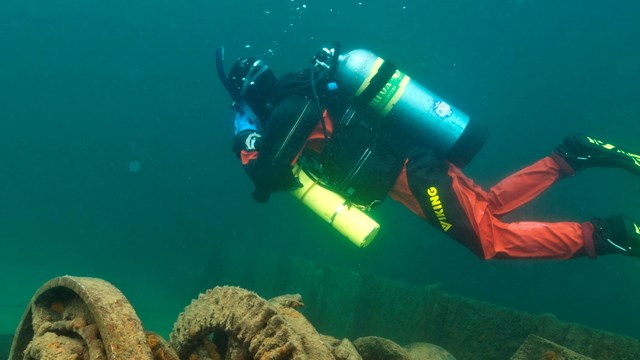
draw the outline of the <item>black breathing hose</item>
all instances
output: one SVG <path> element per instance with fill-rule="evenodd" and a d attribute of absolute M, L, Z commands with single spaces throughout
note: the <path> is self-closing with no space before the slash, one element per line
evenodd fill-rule
<path fill-rule="evenodd" d="M 232 90 L 227 77 L 224 67 L 224 46 L 219 46 L 216 51 L 216 67 L 218 76 L 222 84 L 230 95 L 233 101 L 239 101 L 231 90 Z"/>

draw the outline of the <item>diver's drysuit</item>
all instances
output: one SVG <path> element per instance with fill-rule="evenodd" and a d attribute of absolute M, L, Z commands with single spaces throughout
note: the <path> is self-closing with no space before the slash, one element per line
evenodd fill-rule
<path fill-rule="evenodd" d="M 367 210 L 377 205 L 388 195 L 484 259 L 497 258 L 567 258 L 617 253 L 640 257 L 640 223 L 624 215 L 615 215 L 604 219 L 594 218 L 587 222 L 503 222 L 500 218 L 536 197 L 562 177 L 574 175 L 575 171 L 594 166 L 619 167 L 640 176 L 640 156 L 606 142 L 583 135 L 570 135 L 548 156 L 504 179 L 486 192 L 462 173 L 461 168 L 477 153 L 487 135 L 484 128 L 436 97 L 389 63 L 367 51 L 356 50 L 340 57 L 336 48 L 320 51 L 313 60 L 315 65 L 310 69 L 277 78 L 260 59 L 248 58 L 237 60 L 227 78 L 222 65 L 222 50 L 217 51 L 218 75 L 232 97 L 237 114 L 233 149 L 256 186 L 253 196 L 258 202 L 266 202 L 272 192 L 300 188 L 301 184 L 292 172 L 293 165 L 298 165 L 318 183 L 345 199 L 345 204 Z M 334 89 L 347 88 L 348 97 Z M 342 76 L 342 84 L 332 82 Z"/>
<path fill-rule="evenodd" d="M 236 120 L 236 133 L 233 140 L 233 151 L 239 156 L 246 171 L 257 187 L 253 195 L 258 202 L 267 202 L 270 193 L 295 187 L 296 181 L 291 172 L 291 165 L 300 161 L 331 188 L 349 199 L 352 203 L 367 208 L 375 206 L 388 194 L 441 231 L 452 237 L 482 258 L 569 258 L 583 255 L 596 256 L 592 239 L 593 225 L 589 222 L 581 223 L 502 222 L 500 218 L 534 198 L 570 171 L 551 157 L 547 157 L 506 178 L 488 191 L 483 190 L 463 174 L 460 168 L 444 160 L 428 147 L 406 139 L 391 128 L 368 121 L 366 112 L 355 110 L 339 98 L 326 95 L 323 99 L 323 113 L 316 105 L 309 87 L 302 86 L 293 91 L 287 90 L 276 91 L 270 98 L 268 115 L 263 122 L 264 129 L 260 132 L 243 113 L 238 113 Z M 280 79 L 281 84 L 292 83 L 292 78 L 305 79 L 307 74 L 290 74 Z"/>

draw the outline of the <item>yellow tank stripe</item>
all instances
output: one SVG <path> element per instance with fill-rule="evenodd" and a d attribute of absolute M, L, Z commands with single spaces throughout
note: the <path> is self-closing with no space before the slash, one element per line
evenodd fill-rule
<path fill-rule="evenodd" d="M 410 80 L 409 76 L 405 74 L 400 83 L 396 92 L 388 104 L 382 109 L 380 113 L 382 116 L 386 116 L 391 110 L 395 105 L 403 94 Z"/>
<path fill-rule="evenodd" d="M 358 96 L 369 86 L 372 79 L 377 73 L 383 62 L 384 62 L 382 58 L 378 57 L 373 64 L 370 72 L 365 80 L 364 80 L 355 94 L 356 98 Z"/>

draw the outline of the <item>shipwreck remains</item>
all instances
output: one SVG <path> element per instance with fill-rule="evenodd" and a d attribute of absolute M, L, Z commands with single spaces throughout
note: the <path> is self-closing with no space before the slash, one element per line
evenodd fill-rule
<path fill-rule="evenodd" d="M 277 254 L 261 253 L 252 260 L 256 270 L 229 274 L 220 271 L 216 274 L 241 286 L 216 286 L 199 295 L 178 315 L 168 340 L 144 327 L 130 303 L 116 287 L 102 279 L 68 276 L 51 279 L 35 292 L 23 315 L 13 339 L 9 360 L 49 360 L 66 359 L 109 360 L 115 359 L 148 360 L 245 360 L 260 359 L 366 360 L 539 359 L 640 359 L 640 342 L 635 339 L 560 321 L 552 315 L 533 315 L 445 293 L 437 285 L 415 286 Z M 276 296 L 268 300 L 258 294 L 293 294 Z"/>

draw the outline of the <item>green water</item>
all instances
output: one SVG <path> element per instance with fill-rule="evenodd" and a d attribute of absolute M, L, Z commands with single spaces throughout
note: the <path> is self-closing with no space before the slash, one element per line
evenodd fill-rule
<path fill-rule="evenodd" d="M 639 2 L 566 2 L 529 0 L 499 1 L 342 1 L 175 1 L 84 1 L 4 0 L 0 5 L 0 162 L 3 171 L 0 180 L 0 333 L 12 334 L 31 295 L 46 279 L 65 274 L 103 277 L 118 286 L 133 303 L 148 328 L 167 335 L 177 314 L 200 291 L 226 282 L 216 274 L 216 268 L 252 267 L 223 261 L 230 244 L 264 248 L 416 284 L 441 283 L 445 291 L 533 313 L 554 313 L 557 318 L 639 338 L 640 260 L 618 256 L 566 261 L 482 261 L 389 199 L 375 214 L 384 230 L 365 251 L 353 248 L 287 195 L 274 196 L 268 205 L 257 205 L 249 196 L 252 186 L 230 149 L 233 126 L 228 96 L 217 81 L 214 65 L 215 47 L 226 45 L 228 63 L 239 56 L 262 56 L 278 74 L 307 66 L 313 53 L 337 39 L 345 49 L 368 48 L 391 60 L 409 75 L 491 128 L 492 134 L 484 149 L 465 172 L 486 188 L 503 177 L 549 153 L 567 133 L 579 130 L 640 149 L 640 47 Z M 640 180 L 622 171 L 594 169 L 560 183 L 509 219 L 581 222 L 620 211 L 639 219 Z"/>

